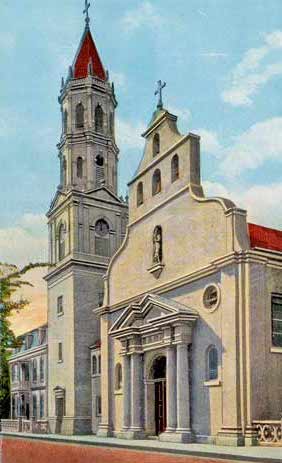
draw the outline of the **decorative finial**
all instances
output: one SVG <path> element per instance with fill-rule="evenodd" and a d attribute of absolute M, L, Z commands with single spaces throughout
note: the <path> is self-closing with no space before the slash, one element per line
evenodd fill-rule
<path fill-rule="evenodd" d="M 89 13 L 90 3 L 87 1 L 89 0 L 85 0 L 85 8 L 83 12 L 86 16 L 85 18 L 86 28 L 89 28 L 90 19 L 89 17 Z"/>
<path fill-rule="evenodd" d="M 158 109 L 163 109 L 162 91 L 166 86 L 166 82 L 162 82 L 160 79 L 157 83 L 158 87 L 156 91 L 155 90 L 155 95 L 159 95 L 159 100 L 157 106 Z"/>

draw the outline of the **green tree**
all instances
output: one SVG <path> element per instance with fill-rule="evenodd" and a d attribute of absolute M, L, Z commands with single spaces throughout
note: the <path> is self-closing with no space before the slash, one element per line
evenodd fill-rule
<path fill-rule="evenodd" d="M 9 417 L 10 399 L 10 379 L 8 362 L 12 349 L 19 346 L 19 342 L 16 338 L 11 328 L 10 322 L 10 318 L 13 313 L 22 311 L 28 304 L 30 302 L 24 299 L 17 300 L 13 300 L 13 294 L 24 285 L 33 286 L 31 283 L 22 278 L 28 271 L 39 267 L 43 267 L 49 265 L 44 263 L 29 264 L 19 270 L 15 265 L 0 264 L 0 419 Z"/>

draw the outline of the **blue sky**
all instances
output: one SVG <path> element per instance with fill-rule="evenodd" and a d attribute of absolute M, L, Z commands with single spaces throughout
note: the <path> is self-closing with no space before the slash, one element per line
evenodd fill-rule
<path fill-rule="evenodd" d="M 208 195 L 227 196 L 249 211 L 249 220 L 282 229 L 282 181 L 281 177 L 282 157 L 282 0 L 188 0 L 97 0 L 90 5 L 91 28 L 102 59 L 115 83 L 119 104 L 117 116 L 117 130 L 120 149 L 120 186 L 123 193 L 140 159 L 143 143 L 140 134 L 150 118 L 156 103 L 154 92 L 157 79 L 167 81 L 164 97 L 165 107 L 179 116 L 179 126 L 182 132 L 194 131 L 202 136 L 202 174 L 205 190 Z M 26 260 L 46 257 L 46 231 L 44 215 L 55 192 L 59 177 L 59 169 L 56 146 L 60 135 L 60 112 L 57 100 L 61 77 L 66 75 L 68 67 L 72 62 L 84 27 L 83 12 L 84 0 L 68 0 L 41 2 L 30 0 L 12 2 L 2 0 L 0 7 L 0 54 L 1 58 L 0 115 L 0 152 L 1 162 L 0 179 L 2 199 L 0 213 L 0 259 L 22 263 Z"/>

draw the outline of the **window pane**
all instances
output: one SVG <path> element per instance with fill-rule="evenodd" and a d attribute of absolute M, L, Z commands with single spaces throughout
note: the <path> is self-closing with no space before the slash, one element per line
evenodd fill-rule
<path fill-rule="evenodd" d="M 272 342 L 273 346 L 278 347 L 282 347 L 282 296 L 272 296 L 272 305 L 271 309 L 272 315 Z"/>

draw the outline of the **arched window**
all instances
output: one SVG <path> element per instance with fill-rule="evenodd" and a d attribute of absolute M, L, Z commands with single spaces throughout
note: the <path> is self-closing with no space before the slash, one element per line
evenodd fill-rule
<path fill-rule="evenodd" d="M 172 183 L 179 179 L 179 158 L 177 154 L 175 154 L 172 159 L 171 162 L 171 181 Z"/>
<path fill-rule="evenodd" d="M 211 346 L 208 348 L 207 355 L 207 379 L 210 380 L 214 380 L 218 378 L 218 352 L 215 346 Z"/>
<path fill-rule="evenodd" d="M 139 182 L 137 186 L 137 207 L 143 204 L 143 183 L 141 182 Z"/>
<path fill-rule="evenodd" d="M 92 374 L 95 375 L 96 375 L 98 371 L 97 366 L 97 359 L 96 355 L 93 355 L 92 360 Z"/>
<path fill-rule="evenodd" d="M 120 390 L 122 386 L 122 367 L 120 363 L 117 363 L 115 369 L 115 390 Z"/>
<path fill-rule="evenodd" d="M 152 195 L 155 195 L 161 192 L 161 173 L 159 169 L 156 169 L 153 175 L 152 180 Z"/>
<path fill-rule="evenodd" d="M 77 160 L 77 176 L 78 178 L 82 178 L 83 176 L 83 161 L 82 157 L 78 157 Z"/>
<path fill-rule="evenodd" d="M 63 116 L 63 129 L 64 133 L 67 133 L 68 127 L 68 114 L 67 110 L 65 110 Z"/>
<path fill-rule="evenodd" d="M 96 180 L 96 185 L 97 187 L 101 186 L 104 181 L 104 176 L 105 178 L 104 171 L 104 157 L 100 154 L 98 155 L 97 155 L 95 160 L 96 170 L 96 176 L 95 174 Z"/>
<path fill-rule="evenodd" d="M 101 354 L 99 354 L 98 357 L 98 373 L 101 374 Z"/>
<path fill-rule="evenodd" d="M 153 157 L 154 157 L 160 153 L 160 136 L 157 132 L 154 136 L 153 141 Z"/>
<path fill-rule="evenodd" d="M 95 227 L 95 254 L 100 256 L 109 257 L 110 253 L 110 243 L 109 226 L 107 222 L 103 219 L 101 219 L 96 222 Z"/>
<path fill-rule="evenodd" d="M 65 245 L 66 231 L 65 224 L 62 223 L 59 228 L 58 238 L 59 244 L 59 260 L 62 260 L 65 256 Z"/>
<path fill-rule="evenodd" d="M 98 104 L 95 110 L 95 130 L 98 132 L 103 132 L 104 119 L 104 115 L 102 107 L 99 105 Z"/>
<path fill-rule="evenodd" d="M 76 128 L 83 128 L 84 126 L 84 107 L 82 103 L 79 103 L 76 107 Z"/>

